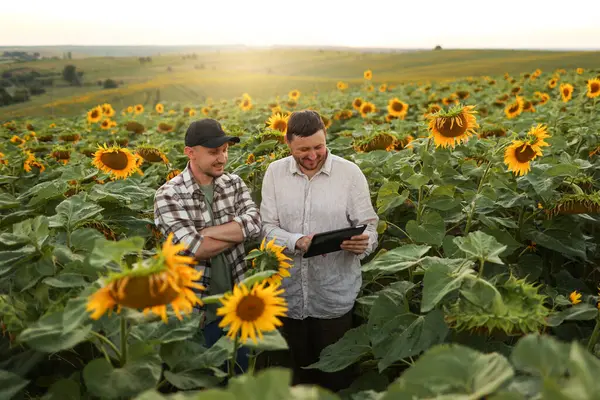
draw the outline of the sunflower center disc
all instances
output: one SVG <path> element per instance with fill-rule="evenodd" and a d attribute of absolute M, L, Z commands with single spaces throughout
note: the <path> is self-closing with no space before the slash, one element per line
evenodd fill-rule
<path fill-rule="evenodd" d="M 274 125 L 274 129 L 278 130 L 282 132 L 286 132 L 285 131 L 287 127 L 287 125 L 284 121 L 278 120 L 280 121 L 276 121 Z"/>
<path fill-rule="evenodd" d="M 591 90 L 589 91 L 593 94 L 595 94 L 600 91 L 600 84 L 596 83 L 593 83 L 591 86 Z"/>
<path fill-rule="evenodd" d="M 438 130 L 440 134 L 446 137 L 452 138 L 461 136 L 467 131 L 468 125 L 466 117 L 462 114 L 455 117 L 443 118 L 443 123 L 438 126 Z"/>
<path fill-rule="evenodd" d="M 140 309 L 157 306 L 166 305 L 170 303 L 180 295 L 170 284 L 165 281 L 166 276 L 156 275 L 153 281 L 150 276 L 131 277 L 126 283 L 123 279 L 115 282 L 111 289 L 111 294 L 118 303 L 129 308 Z M 119 297 L 119 291 L 123 291 L 123 298 Z M 125 288 L 121 289 L 123 284 L 125 284 Z"/>
<path fill-rule="evenodd" d="M 524 144 L 515 150 L 515 156 L 517 160 L 521 163 L 525 163 L 531 161 L 534 157 L 536 153 L 530 145 Z"/>
<path fill-rule="evenodd" d="M 121 151 L 115 152 L 107 152 L 102 154 L 100 158 L 103 164 L 114 170 L 125 170 L 128 164 L 128 159 L 127 154 Z"/>
<path fill-rule="evenodd" d="M 144 150 L 146 149 L 138 151 L 138 152 L 146 161 L 151 162 L 161 162 L 162 160 L 161 155 L 160 157 L 160 152 L 156 150 Z"/>
<path fill-rule="evenodd" d="M 392 105 L 392 109 L 396 112 L 402 112 L 404 108 L 403 104 L 399 102 L 394 102 Z"/>
<path fill-rule="evenodd" d="M 254 295 L 247 295 L 242 299 L 238 305 L 237 310 L 237 316 L 244 321 L 255 321 L 263 314 L 265 307 L 264 301 L 260 298 Z"/>

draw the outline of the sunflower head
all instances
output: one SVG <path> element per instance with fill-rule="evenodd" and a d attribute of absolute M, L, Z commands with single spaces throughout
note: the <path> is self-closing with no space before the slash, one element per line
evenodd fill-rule
<path fill-rule="evenodd" d="M 577 74 L 581 75 L 581 73 L 582 75 L 584 71 L 583 68 L 577 68 L 576 70 Z"/>
<path fill-rule="evenodd" d="M 109 118 L 114 116 L 115 115 L 115 111 L 110 103 L 106 103 L 102 105 L 101 105 L 103 116 L 107 117 Z"/>
<path fill-rule="evenodd" d="M 361 105 L 360 112 L 362 117 L 365 118 L 370 114 L 376 112 L 377 110 L 374 104 L 369 102 L 363 102 Z"/>
<path fill-rule="evenodd" d="M 165 153 L 156 147 L 149 145 L 139 145 L 136 149 L 136 153 L 144 160 L 150 163 L 162 162 L 163 163 L 168 164 L 169 162 L 168 158 L 166 157 Z"/>
<path fill-rule="evenodd" d="M 101 129 L 106 130 L 110 129 L 112 126 L 112 121 L 109 119 L 104 119 L 101 123 L 100 125 Z"/>
<path fill-rule="evenodd" d="M 397 117 L 403 117 L 407 114 L 408 108 L 408 104 L 402 101 L 397 98 L 392 98 L 394 99 L 389 100 L 387 108 L 388 112 L 388 114 Z"/>
<path fill-rule="evenodd" d="M 134 112 L 136 115 L 140 114 L 144 112 L 144 106 L 140 104 L 134 106 Z"/>
<path fill-rule="evenodd" d="M 243 98 L 240 103 L 240 108 L 244 111 L 249 111 L 251 108 L 252 110 L 252 102 L 250 98 Z"/>
<path fill-rule="evenodd" d="M 155 111 L 160 114 L 162 114 L 164 111 L 164 105 L 160 103 L 157 103 L 155 106 Z"/>
<path fill-rule="evenodd" d="M 352 103 L 352 105 L 355 110 L 360 111 L 360 107 L 361 107 L 363 102 L 365 102 L 360 98 L 355 98 Z"/>
<path fill-rule="evenodd" d="M 549 215 L 552 216 L 558 214 L 600 214 L 600 191 L 596 191 L 591 193 L 575 193 L 563 194 L 559 200 L 549 210 Z"/>
<path fill-rule="evenodd" d="M 130 121 L 125 124 L 125 128 L 127 131 L 139 134 L 143 133 L 146 129 L 145 128 L 141 123 L 134 121 Z"/>
<path fill-rule="evenodd" d="M 288 95 L 289 99 L 297 101 L 299 98 L 301 94 L 299 90 L 293 90 L 288 93 Z"/>
<path fill-rule="evenodd" d="M 338 90 L 342 91 L 348 88 L 348 84 L 345 83 L 341 81 L 337 82 L 337 86 L 336 84 Z"/>
<path fill-rule="evenodd" d="M 279 131 L 286 134 L 288 121 L 289 119 L 289 115 L 284 115 L 280 113 L 271 116 L 266 122 L 269 128 Z"/>
<path fill-rule="evenodd" d="M 152 312 L 160 317 L 167 324 L 167 306 L 170 305 L 178 319 L 182 319 L 182 313 L 190 314 L 194 306 L 202 303 L 193 290 L 204 290 L 203 286 L 196 282 L 200 279 L 202 274 L 190 266 L 194 263 L 194 258 L 177 255 L 187 246 L 172 244 L 173 234 L 170 233 L 165 243 L 153 258 L 136 263 L 132 269 L 127 268 L 122 272 L 110 275 L 102 281 L 102 287 L 89 297 L 87 306 L 91 319 L 98 319 L 108 311 L 110 313 L 115 306 L 136 309 L 142 309 L 145 313 Z"/>
<path fill-rule="evenodd" d="M 459 106 L 451 107 L 448 111 L 439 111 L 438 113 L 428 116 L 430 135 L 433 137 L 436 147 L 440 146 L 444 148 L 449 146 L 453 148 L 459 143 L 468 141 L 470 136 L 475 133 L 474 129 L 479 128 L 475 116 L 476 111 L 473 110 L 476 106 Z"/>
<path fill-rule="evenodd" d="M 103 110 L 101 106 L 97 106 L 88 111 L 87 116 L 87 121 L 90 123 L 95 123 L 99 122 L 103 115 Z"/>
<path fill-rule="evenodd" d="M 385 132 L 379 132 L 370 135 L 366 137 L 354 140 L 353 147 L 358 153 L 365 152 L 369 152 L 377 150 L 382 150 L 389 151 L 394 150 L 398 147 L 399 141 L 397 137 L 389 133 Z"/>
<path fill-rule="evenodd" d="M 287 315 L 287 303 L 279 296 L 285 292 L 276 285 L 270 285 L 265 288 L 266 282 L 256 283 L 250 290 L 243 284 L 235 286 L 232 293 L 226 293 L 220 300 L 223 306 L 217 309 L 217 316 L 223 316 L 223 320 L 219 323 L 220 327 L 230 326 L 226 336 L 234 338 L 241 332 L 240 341 L 244 344 L 249 337 L 257 344 L 257 336 L 262 339 L 262 333 L 272 331 L 283 324 L 278 318 Z"/>
<path fill-rule="evenodd" d="M 367 70 L 365 71 L 364 71 L 363 75 L 364 79 L 369 80 L 373 79 L 372 78 L 372 72 L 371 70 Z"/>
<path fill-rule="evenodd" d="M 167 175 L 166 180 L 168 181 L 172 179 L 181 173 L 182 172 L 178 169 L 174 169 L 176 170 L 171 170 Z"/>
<path fill-rule="evenodd" d="M 159 123 L 157 128 L 158 132 L 164 133 L 168 133 L 173 131 L 174 129 L 173 125 L 171 125 L 167 123 L 162 122 L 160 123 Z"/>
<path fill-rule="evenodd" d="M 519 176 L 527 174 L 531 169 L 530 162 L 534 160 L 538 156 L 542 155 L 541 149 L 538 147 L 521 140 L 515 140 L 505 151 L 504 158 L 504 162 L 507 166 L 509 171 L 512 171 L 515 175 Z"/>
<path fill-rule="evenodd" d="M 288 271 L 293 265 L 289 263 L 293 260 L 284 254 L 285 246 L 280 246 L 275 244 L 276 237 L 267 243 L 265 238 L 264 238 L 259 248 L 251 251 L 248 255 L 248 259 L 251 260 L 253 268 L 257 271 L 276 271 L 278 272 L 267 279 L 267 283 L 273 285 L 277 285 L 286 277 L 290 277 L 290 272 Z"/>
<path fill-rule="evenodd" d="M 102 146 L 100 144 L 98 149 L 94 154 L 94 159 L 92 163 L 95 167 L 104 172 L 109 174 L 116 179 L 124 179 L 130 176 L 138 170 L 138 158 L 127 149 L 116 146 L 107 147 L 106 145 Z"/>
<path fill-rule="evenodd" d="M 599 96 L 600 96 L 600 80 L 599 78 L 595 78 L 587 81 L 587 94 L 586 92 L 587 97 L 591 98 L 595 98 Z"/>
<path fill-rule="evenodd" d="M 524 105 L 524 101 L 521 96 L 517 96 L 514 102 L 509 104 L 506 106 L 504 111 L 507 117 L 507 118 L 511 119 L 516 117 L 522 113 L 523 111 Z"/>
<path fill-rule="evenodd" d="M 562 99 L 563 102 L 567 102 L 571 100 L 573 93 L 573 89 L 574 89 L 572 85 L 567 83 L 564 83 L 560 85 L 560 91 Z"/>
<path fill-rule="evenodd" d="M 463 100 L 467 99 L 470 95 L 471 94 L 467 91 L 465 90 L 461 90 L 456 92 L 455 91 L 455 95 L 459 98 L 457 99 Z"/>
<path fill-rule="evenodd" d="M 379 92 L 384 93 L 388 90 L 387 84 L 384 83 L 379 86 Z"/>
<path fill-rule="evenodd" d="M 558 79 L 556 78 L 551 78 L 548 82 L 548 87 L 551 89 L 555 88 L 558 82 Z"/>

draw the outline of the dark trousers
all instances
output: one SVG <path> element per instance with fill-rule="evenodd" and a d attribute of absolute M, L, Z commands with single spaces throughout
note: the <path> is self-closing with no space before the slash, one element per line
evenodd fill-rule
<path fill-rule="evenodd" d="M 308 318 L 301 320 L 286 318 L 281 318 L 283 325 L 281 332 L 288 344 L 290 352 L 290 367 L 293 372 L 293 385 L 300 384 L 316 384 L 335 392 L 351 386 L 355 370 L 352 366 L 338 372 L 326 373 L 317 369 L 306 369 L 302 368 L 318 361 L 321 351 L 326 347 L 338 341 L 349 330 L 353 328 L 353 310 L 338 318 L 328 319 Z"/>

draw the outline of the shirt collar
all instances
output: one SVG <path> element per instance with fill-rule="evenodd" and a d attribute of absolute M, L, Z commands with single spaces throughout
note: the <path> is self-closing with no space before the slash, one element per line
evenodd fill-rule
<path fill-rule="evenodd" d="M 332 167 L 333 157 L 329 149 L 327 149 L 327 154 L 325 162 L 322 166 L 320 170 L 314 175 L 316 175 L 322 172 L 330 176 Z M 298 164 L 292 155 L 290 165 L 290 173 L 295 174 L 293 173 L 300 174 L 304 174 L 299 168 Z"/>
<path fill-rule="evenodd" d="M 199 185 L 193 176 L 190 166 L 190 162 L 188 160 L 186 167 L 182 172 L 183 180 L 185 186 L 189 193 L 193 194 L 195 192 L 201 190 Z M 226 188 L 226 181 L 228 179 L 225 173 L 219 177 L 213 180 L 215 191 L 219 192 L 223 192 Z"/>

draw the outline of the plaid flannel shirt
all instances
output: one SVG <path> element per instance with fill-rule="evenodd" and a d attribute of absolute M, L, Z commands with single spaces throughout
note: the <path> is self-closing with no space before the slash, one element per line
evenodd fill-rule
<path fill-rule="evenodd" d="M 184 254 L 193 257 L 204 239 L 199 231 L 209 226 L 210 214 L 201 189 L 193 177 L 188 163 L 183 172 L 167 182 L 156 191 L 154 203 L 154 223 L 166 238 L 172 232 L 176 243 L 182 242 L 188 246 Z M 242 228 L 244 241 L 253 238 L 259 238 L 261 230 L 261 220 L 258 208 L 251 198 L 248 188 L 240 177 L 233 174 L 226 173 L 214 179 L 214 196 L 212 209 L 214 218 L 213 225 L 220 225 L 233 221 L 237 222 Z M 238 283 L 244 279 L 247 268 L 244 244 L 240 243 L 228 249 L 223 252 L 226 262 L 230 267 L 234 282 Z M 195 267 L 204 274 L 199 282 L 207 289 L 198 293 L 201 298 L 206 296 L 210 285 L 210 262 L 206 260 L 199 260 Z"/>

